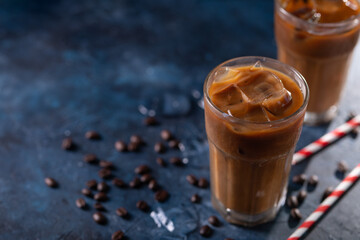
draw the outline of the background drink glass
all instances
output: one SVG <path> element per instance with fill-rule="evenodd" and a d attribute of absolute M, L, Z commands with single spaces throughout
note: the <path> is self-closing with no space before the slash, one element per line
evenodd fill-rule
<path fill-rule="evenodd" d="M 291 166 L 292 156 L 301 131 L 305 111 L 308 101 L 308 87 L 303 77 L 293 68 L 276 60 L 262 57 L 243 57 L 230 60 L 221 64 L 209 73 L 204 84 L 204 99 L 206 130 L 209 142 L 212 204 L 228 222 L 249 226 L 272 220 L 285 199 L 288 178 Z M 286 118 L 268 122 L 252 122 L 237 118 L 220 111 L 212 102 L 208 92 L 210 87 L 224 67 L 232 67 L 251 66 L 260 61 L 264 68 L 272 69 L 284 74 L 298 85 L 304 97 L 304 102 L 296 112 Z"/>
<path fill-rule="evenodd" d="M 278 59 L 283 62 L 296 68 L 306 79 L 310 89 L 311 94 L 305 118 L 305 123 L 313 125 L 325 123 L 331 120 L 336 116 L 337 106 L 345 81 L 347 77 L 348 69 L 353 50 L 358 40 L 360 28 L 360 14 L 354 17 L 344 21 L 333 23 L 318 23 L 306 21 L 291 14 L 281 7 L 279 0 L 275 0 L 275 33 L 278 51 Z"/>

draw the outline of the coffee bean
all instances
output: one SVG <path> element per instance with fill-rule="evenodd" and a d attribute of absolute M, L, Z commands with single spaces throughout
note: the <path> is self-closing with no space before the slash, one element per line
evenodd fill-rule
<path fill-rule="evenodd" d="M 215 216 L 210 216 L 208 219 L 208 221 L 211 225 L 216 226 L 220 226 L 221 224 L 220 220 Z"/>
<path fill-rule="evenodd" d="M 101 211 L 106 211 L 105 207 L 104 207 L 101 203 L 97 202 L 93 205 L 96 210 Z"/>
<path fill-rule="evenodd" d="M 98 159 L 96 155 L 94 154 L 86 154 L 84 157 L 84 161 L 91 164 L 94 164 L 98 162 Z"/>
<path fill-rule="evenodd" d="M 119 207 L 121 208 L 116 209 L 116 214 L 121 217 L 126 218 L 128 215 L 128 211 L 123 207 Z"/>
<path fill-rule="evenodd" d="M 168 130 L 162 130 L 160 136 L 161 134 L 161 138 L 166 141 L 169 141 L 172 137 L 172 135 L 170 131 Z"/>
<path fill-rule="evenodd" d="M 188 175 L 186 178 L 187 181 L 192 185 L 197 185 L 198 182 L 196 177 L 193 175 Z"/>
<path fill-rule="evenodd" d="M 166 152 L 166 148 L 164 144 L 160 142 L 157 142 L 154 146 L 154 151 L 158 153 L 162 153 Z"/>
<path fill-rule="evenodd" d="M 321 202 L 325 200 L 334 190 L 333 187 L 330 187 L 326 188 L 322 196 L 321 201 Z"/>
<path fill-rule="evenodd" d="M 183 164 L 182 159 L 178 157 L 173 157 L 171 158 L 170 159 L 170 163 L 171 163 L 176 166 L 182 166 Z"/>
<path fill-rule="evenodd" d="M 198 181 L 197 186 L 201 188 L 207 188 L 209 185 L 208 181 L 204 178 L 200 178 Z"/>
<path fill-rule="evenodd" d="M 150 117 L 146 117 L 144 120 L 144 124 L 147 126 L 154 126 L 158 124 L 158 122 L 156 118 L 151 116 Z"/>
<path fill-rule="evenodd" d="M 154 191 L 158 190 L 160 186 L 158 185 L 157 181 L 153 179 L 153 180 L 150 181 L 148 185 L 148 188 Z"/>
<path fill-rule="evenodd" d="M 120 152 L 124 152 L 127 151 L 127 147 L 126 143 L 120 140 L 119 140 L 115 142 L 115 149 Z"/>
<path fill-rule="evenodd" d="M 200 203 L 201 199 L 201 197 L 199 195 L 195 194 L 193 195 L 192 195 L 190 200 L 192 201 L 190 202 L 196 203 Z"/>
<path fill-rule="evenodd" d="M 299 175 L 295 175 L 292 179 L 293 183 L 298 184 L 302 184 L 306 181 L 306 177 L 307 178 L 305 174 L 301 174 Z"/>
<path fill-rule="evenodd" d="M 290 196 L 287 200 L 287 204 L 290 208 L 294 208 L 298 207 L 298 201 L 296 196 Z"/>
<path fill-rule="evenodd" d="M 130 143 L 134 143 L 140 145 L 144 143 L 143 139 L 138 135 L 132 135 L 130 138 Z"/>
<path fill-rule="evenodd" d="M 147 211 L 149 210 L 149 206 L 146 202 L 141 200 L 142 201 L 138 201 L 136 205 L 136 207 L 142 211 L 146 212 Z"/>
<path fill-rule="evenodd" d="M 154 178 L 149 174 L 148 173 L 143 175 L 142 175 L 140 179 L 141 182 L 144 183 L 148 183 Z"/>
<path fill-rule="evenodd" d="M 211 236 L 213 231 L 208 225 L 205 225 L 201 227 L 199 232 L 201 236 L 202 235 L 204 237 L 209 237 Z"/>
<path fill-rule="evenodd" d="M 319 180 L 317 175 L 313 175 L 309 178 L 308 183 L 309 185 L 316 186 L 317 185 Z"/>
<path fill-rule="evenodd" d="M 128 151 L 132 152 L 136 152 L 139 151 L 140 147 L 140 144 L 131 142 L 132 143 L 129 143 L 127 147 Z"/>
<path fill-rule="evenodd" d="M 108 184 L 104 182 L 101 182 L 97 184 L 97 190 L 101 192 L 106 192 L 110 189 L 109 188 Z"/>
<path fill-rule="evenodd" d="M 96 190 L 97 186 L 97 181 L 95 180 L 90 180 L 86 182 L 86 186 L 91 189 Z"/>
<path fill-rule="evenodd" d="M 114 169 L 114 166 L 112 162 L 106 160 L 102 160 L 99 162 L 99 166 L 105 168 L 110 169 Z"/>
<path fill-rule="evenodd" d="M 98 174 L 100 178 L 104 179 L 108 179 L 112 177 L 112 173 L 110 169 L 106 168 L 102 168 L 104 169 L 99 170 Z"/>
<path fill-rule="evenodd" d="M 100 212 L 97 212 L 92 215 L 94 216 L 92 216 L 94 221 L 99 224 L 106 224 L 107 220 L 105 216 Z"/>
<path fill-rule="evenodd" d="M 112 181 L 112 184 L 120 188 L 124 188 L 126 187 L 126 183 L 122 180 L 118 178 L 114 178 Z"/>
<path fill-rule="evenodd" d="M 89 139 L 93 140 L 97 140 L 101 139 L 101 136 L 98 132 L 94 131 L 87 131 L 85 135 L 86 138 Z"/>
<path fill-rule="evenodd" d="M 344 173 L 348 171 L 348 166 L 346 162 L 342 160 L 343 161 L 338 162 L 337 167 L 337 171 L 341 173 Z"/>
<path fill-rule="evenodd" d="M 58 185 L 57 181 L 52 178 L 48 177 L 44 179 L 45 182 L 47 186 L 51 187 L 52 188 L 57 188 L 58 186 Z"/>
<path fill-rule="evenodd" d="M 80 198 L 76 200 L 76 205 L 78 208 L 85 209 L 87 204 L 86 203 L 84 199 Z"/>
<path fill-rule="evenodd" d="M 165 202 L 169 197 L 169 193 L 165 190 L 158 190 L 155 194 L 155 200 L 159 202 Z"/>
<path fill-rule="evenodd" d="M 125 239 L 125 237 L 124 233 L 120 230 L 112 234 L 112 236 L 111 240 L 121 240 Z"/>
<path fill-rule="evenodd" d="M 179 146 L 180 142 L 178 140 L 174 139 L 172 141 L 171 139 L 168 143 L 168 146 L 173 149 L 179 149 Z"/>
<path fill-rule="evenodd" d="M 235 240 L 231 238 L 230 238 L 226 238 L 223 240 Z"/>
<path fill-rule="evenodd" d="M 302 218 L 302 216 L 298 208 L 293 208 L 292 210 L 291 208 L 290 214 L 292 218 L 297 219 L 297 220 Z"/>
<path fill-rule="evenodd" d="M 90 190 L 87 188 L 83 188 L 81 191 L 82 194 L 88 197 L 92 197 L 93 195 L 91 191 L 92 190 Z"/>
<path fill-rule="evenodd" d="M 166 167 L 166 163 L 164 159 L 159 157 L 156 159 L 157 164 L 163 167 Z"/>
<path fill-rule="evenodd" d="M 108 200 L 108 195 L 107 197 L 106 193 L 102 192 L 99 192 L 94 195 L 94 200 L 103 202 Z"/>
<path fill-rule="evenodd" d="M 62 148 L 65 150 L 74 150 L 75 146 L 75 145 L 71 138 L 65 138 L 64 140 L 63 138 L 62 144 Z"/>
<path fill-rule="evenodd" d="M 141 182 L 139 178 L 137 177 L 135 177 L 129 184 L 130 187 L 133 188 L 139 188 L 141 186 Z"/>
<path fill-rule="evenodd" d="M 307 192 L 304 190 L 302 190 L 298 193 L 297 198 L 298 202 L 300 203 L 304 201 L 307 196 Z"/>
<path fill-rule="evenodd" d="M 137 175 L 138 174 L 142 175 L 146 173 L 150 172 L 150 168 L 146 165 L 141 165 L 137 167 L 136 167 L 134 171 Z"/>
<path fill-rule="evenodd" d="M 359 133 L 359 127 L 355 127 L 357 128 L 353 128 L 350 132 L 350 136 L 354 139 L 356 139 L 358 137 Z"/>

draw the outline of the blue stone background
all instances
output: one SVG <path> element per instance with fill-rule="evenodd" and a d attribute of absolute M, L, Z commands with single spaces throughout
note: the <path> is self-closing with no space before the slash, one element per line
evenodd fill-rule
<path fill-rule="evenodd" d="M 218 64 L 230 58 L 249 55 L 259 55 L 276 58 L 276 46 L 273 34 L 273 2 L 268 0 L 255 1 L 185 0 L 180 1 L 152 0 L 135 1 L 131 0 L 108 1 L 100 0 L 56 0 L 50 1 L 2 0 L 0 6 L 0 239 L 110 239 L 112 232 L 122 229 L 130 239 L 200 239 L 199 226 L 206 223 L 209 216 L 218 215 L 211 207 L 209 190 L 197 189 L 186 182 L 185 176 L 189 174 L 209 178 L 208 151 L 202 110 L 198 105 L 197 97 L 207 73 Z M 114 174 L 128 182 L 134 177 L 133 169 L 144 162 L 152 167 L 152 173 L 172 196 L 166 203 L 160 204 L 154 201 L 152 192 L 146 188 L 126 190 L 111 188 L 110 201 L 104 204 L 108 210 L 105 214 L 109 221 L 105 226 L 98 225 L 91 219 L 94 208 L 84 211 L 77 208 L 75 202 L 87 180 L 94 178 L 99 180 L 97 175 L 98 167 L 83 163 L 83 155 L 93 151 L 101 158 L 114 162 L 117 168 Z M 335 173 L 337 161 L 345 160 L 352 169 L 359 161 L 359 140 L 346 137 L 310 159 L 292 168 L 292 175 L 304 172 L 308 175 L 317 174 L 321 181 L 300 207 L 303 217 L 308 216 L 317 206 L 324 189 L 329 186 L 336 186 L 341 180 Z M 360 234 L 360 207 L 359 202 L 360 188 L 358 183 L 325 217 L 306 239 L 357 239 Z M 301 224 L 289 221 L 289 209 L 284 207 L 273 222 L 253 228 L 238 227 L 224 222 L 222 226 L 214 229 L 213 239 L 285 239 Z M 355 52 L 348 80 L 340 106 L 339 116 L 329 125 L 318 127 L 305 127 L 297 148 L 303 147 L 343 122 L 351 111 L 359 113 L 360 47 Z M 170 150 L 162 156 L 167 160 L 174 155 L 187 158 L 189 162 L 183 169 L 172 166 L 161 168 L 154 162 L 157 156 L 152 147 L 153 142 L 160 140 L 159 131 L 169 128 L 184 144 L 185 152 Z M 133 133 L 142 134 L 148 145 L 143 147 L 140 153 L 117 153 L 112 145 L 118 139 L 128 140 Z M 164 226 L 158 227 L 150 216 L 136 209 L 135 202 L 144 198 L 155 212 L 163 211 L 176 229 L 170 233 Z M 137 110 L 140 105 L 153 108 L 162 124 L 148 129 L 142 123 L 144 116 Z M 61 151 L 61 140 L 69 134 L 79 146 L 78 152 Z M 83 134 L 90 129 L 98 130 L 104 138 L 100 141 L 88 141 Z M 115 215 L 115 208 L 126 206 L 132 217 L 128 221 Z M 48 175 L 61 183 L 58 189 L 49 189 L 43 182 Z M 203 199 L 201 204 L 191 204 L 188 197 L 197 192 Z M 173 109 L 165 99 L 177 100 L 181 107 Z M 290 184 L 290 194 L 296 194 L 299 189 Z M 95 202 L 85 199 L 91 206 Z"/>

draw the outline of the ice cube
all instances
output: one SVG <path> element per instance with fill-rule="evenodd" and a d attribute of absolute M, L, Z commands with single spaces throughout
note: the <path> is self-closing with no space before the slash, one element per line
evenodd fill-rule
<path fill-rule="evenodd" d="M 248 106 L 248 101 L 246 95 L 244 95 L 239 87 L 235 84 L 231 84 L 217 90 L 213 95 L 212 93 L 212 99 L 213 103 L 217 106 L 223 111 L 229 114 L 229 115 L 238 117 L 245 113 L 246 113 Z"/>
<path fill-rule="evenodd" d="M 269 98 L 265 99 L 262 103 L 262 107 L 273 115 L 276 116 L 280 116 L 289 105 L 292 101 L 292 97 L 290 92 L 286 90 L 285 91 L 281 91 L 274 95 Z"/>
<path fill-rule="evenodd" d="M 243 72 L 238 69 L 230 67 L 221 67 L 215 74 L 215 81 L 213 82 L 222 82 L 232 81 L 232 80 L 240 78 L 242 76 Z"/>

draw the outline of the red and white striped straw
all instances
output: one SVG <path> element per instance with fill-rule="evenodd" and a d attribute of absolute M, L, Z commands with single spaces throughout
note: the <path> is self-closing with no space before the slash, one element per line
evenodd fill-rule
<path fill-rule="evenodd" d="M 324 135 L 320 138 L 312 143 L 308 145 L 294 154 L 293 157 L 292 164 L 294 165 L 298 163 L 311 156 L 323 148 L 327 146 L 340 138 L 344 136 L 357 127 L 360 126 L 360 115 L 356 116 L 345 123 L 341 125 L 332 131 Z"/>
<path fill-rule="evenodd" d="M 360 175 L 360 164 L 358 164 L 348 175 L 335 189 L 318 207 L 299 227 L 287 240 L 297 240 L 304 236 L 304 235 L 320 218 L 348 189 L 356 182 Z"/>

